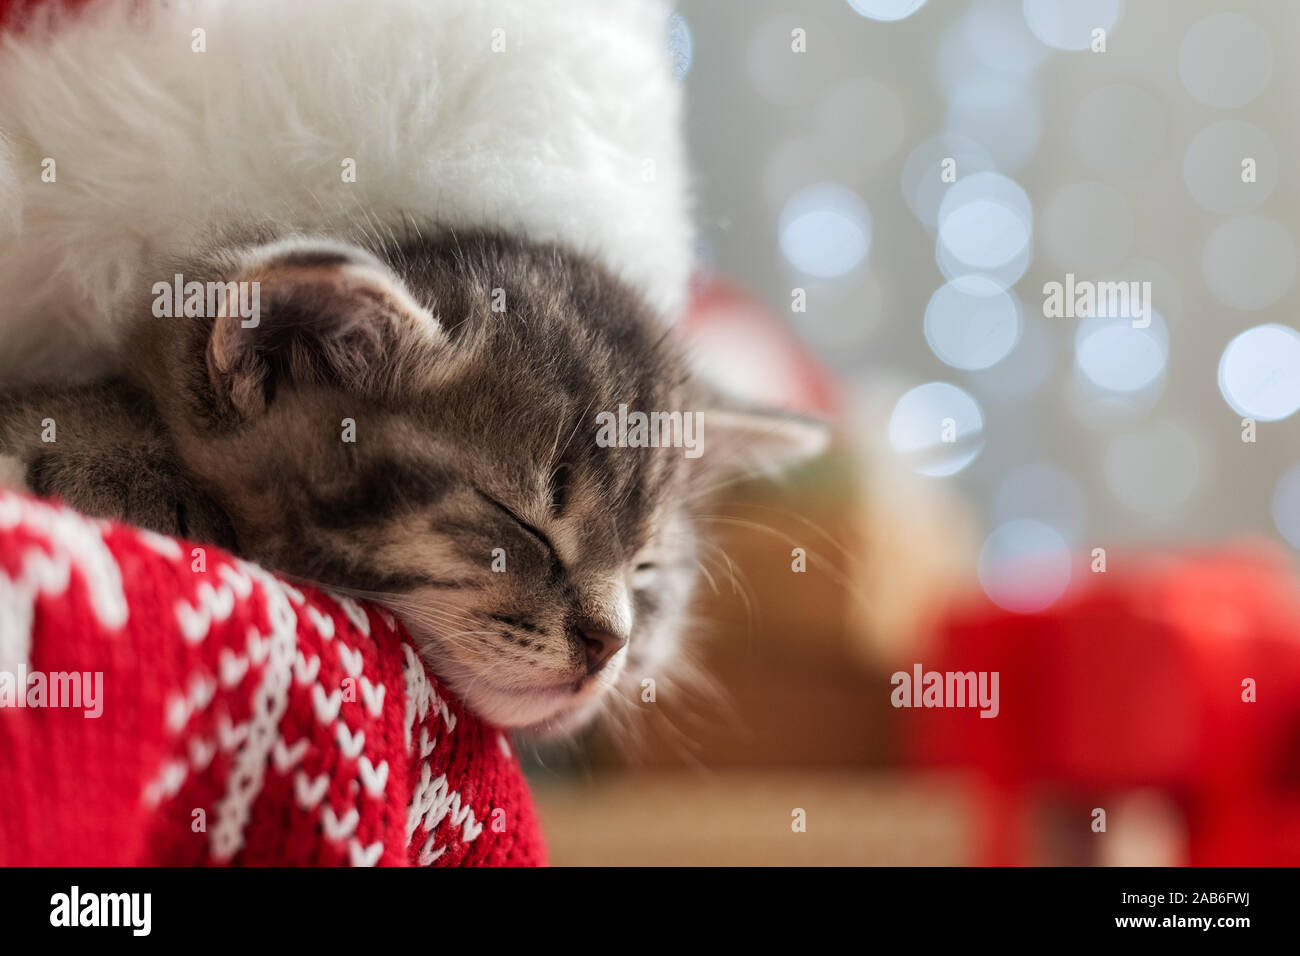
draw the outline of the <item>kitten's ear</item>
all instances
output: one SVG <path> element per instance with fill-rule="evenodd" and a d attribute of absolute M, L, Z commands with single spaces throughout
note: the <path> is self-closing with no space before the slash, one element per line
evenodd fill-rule
<path fill-rule="evenodd" d="M 712 473 L 739 472 L 775 473 L 822 454 L 829 442 L 830 429 L 827 423 L 787 412 L 751 406 L 714 393 L 703 411 L 702 464 Z"/>
<path fill-rule="evenodd" d="M 385 394 L 399 389 L 414 369 L 424 367 L 446 341 L 436 317 L 416 302 L 385 266 L 365 252 L 348 246 L 295 244 L 266 247 L 250 253 L 232 281 L 246 284 L 227 294 L 223 313 L 214 320 L 206 351 L 207 372 L 218 402 L 227 401 L 243 418 L 260 414 L 272 401 L 278 388 L 291 384 L 321 384 L 363 394 Z"/>

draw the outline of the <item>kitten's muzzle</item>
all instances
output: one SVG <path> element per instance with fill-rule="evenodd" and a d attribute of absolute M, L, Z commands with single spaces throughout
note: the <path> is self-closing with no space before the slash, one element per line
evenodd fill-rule
<path fill-rule="evenodd" d="M 628 637 L 594 625 L 582 625 L 577 630 L 577 636 L 585 655 L 587 676 L 591 676 L 600 672 L 614 655 L 628 643 Z"/>

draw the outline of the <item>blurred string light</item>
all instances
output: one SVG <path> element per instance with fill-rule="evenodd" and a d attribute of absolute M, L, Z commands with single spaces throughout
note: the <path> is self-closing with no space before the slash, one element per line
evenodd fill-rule
<path fill-rule="evenodd" d="M 1246 330 L 1231 340 L 1224 350 L 1218 368 L 1219 388 L 1227 404 L 1241 416 L 1261 421 L 1275 421 L 1286 418 L 1300 410 L 1300 334 L 1288 327 L 1277 324 L 1265 324 Z"/>
<path fill-rule="evenodd" d="M 1056 360 L 1055 349 L 1050 335 L 1043 322 L 1027 322 L 1022 325 L 1020 339 L 1007 357 L 988 369 L 969 371 L 967 377 L 980 394 L 994 401 L 1009 402 L 1023 399 L 1045 384 L 1052 375 Z"/>
<path fill-rule="evenodd" d="M 959 178 L 945 193 L 939 208 L 936 258 L 942 272 L 949 279 L 967 275 L 980 275 L 1006 289 L 1012 286 L 1026 271 L 1032 254 L 1033 212 L 1028 196 L 1018 184 L 1000 173 L 983 172 Z"/>
<path fill-rule="evenodd" d="M 1108 35 L 1120 18 L 1122 7 L 1121 0 L 1023 0 L 1022 9 L 1025 21 L 1030 31 L 1045 45 L 1059 50 L 1078 51 L 1091 49 L 1094 29 L 1104 29 Z"/>
<path fill-rule="evenodd" d="M 1271 511 L 1274 524 L 1280 534 L 1293 548 L 1300 549 L 1300 463 L 1289 468 L 1280 478 L 1273 494 Z"/>
<path fill-rule="evenodd" d="M 927 0 L 847 0 L 850 7 L 861 16 L 880 21 L 895 21 L 903 19 L 914 13 L 924 5 Z"/>
<path fill-rule="evenodd" d="M 1042 129 L 1041 111 L 1035 93 L 1018 78 L 985 73 L 968 76 L 962 84 L 949 95 L 944 127 L 979 140 L 990 150 L 999 168 L 1013 172 L 1022 168 L 1031 160 L 1039 146 Z"/>
<path fill-rule="evenodd" d="M 819 278 L 835 278 L 851 272 L 864 261 L 869 251 L 871 239 L 871 221 L 868 207 L 855 193 L 842 185 L 824 183 L 803 188 L 788 200 L 780 215 L 779 224 L 780 247 L 787 260 L 802 273 Z"/>
<path fill-rule="evenodd" d="M 1232 214 L 1247 212 L 1263 203 L 1273 192 L 1278 182 L 1279 160 L 1277 148 L 1266 133 L 1248 122 L 1231 119 L 1217 122 L 1200 131 L 1191 141 L 1184 156 L 1183 177 L 1190 194 L 1199 205 L 1213 213 Z M 1243 161 L 1247 158 L 1253 160 L 1253 178 L 1248 181 L 1243 177 Z"/>
<path fill-rule="evenodd" d="M 956 19 L 949 22 L 940 35 L 935 52 L 933 78 L 936 86 L 946 101 L 950 98 L 976 75 L 997 75 L 995 71 L 986 65 L 972 48 L 962 20 Z"/>
<path fill-rule="evenodd" d="M 962 16 L 954 18 L 940 36 L 935 59 L 935 78 L 946 102 L 944 129 L 977 142 L 992 155 L 998 169 L 1013 173 L 1026 165 L 1038 149 L 1042 131 L 1042 116 L 1034 85 L 1027 80 L 1047 53 L 1025 29 L 1015 0 L 976 0 Z M 985 167 L 964 167 L 958 160 L 958 177 Z"/>
<path fill-rule="evenodd" d="M 952 160 L 955 173 L 965 176 L 996 169 L 991 153 L 976 140 L 962 134 L 949 131 L 926 138 L 910 152 L 904 164 L 901 177 L 901 188 L 904 199 L 918 220 L 932 231 L 937 228 L 940 206 L 951 184 L 942 180 L 940 174 L 945 160 Z"/>
<path fill-rule="evenodd" d="M 1201 104 L 1216 108 L 1229 109 L 1242 107 L 1257 97 L 1270 83 L 1273 70 L 1272 43 L 1267 32 L 1255 22 L 1237 13 L 1221 13 L 1204 18 L 1188 29 L 1179 48 L 1179 74 L 1184 87 Z"/>
<path fill-rule="evenodd" d="M 1085 496 L 1077 481 L 1061 467 L 1047 462 L 1035 462 L 1012 469 L 1002 478 L 995 491 L 992 508 L 992 519 L 996 525 L 1020 519 L 1032 519 L 1056 529 L 1066 541 L 1078 545 L 1084 533 L 1086 514 Z"/>
<path fill-rule="evenodd" d="M 932 295 L 925 312 L 923 328 L 927 343 L 940 360 L 953 367 L 969 370 L 985 369 L 999 362 L 1011 352 L 1019 338 L 1022 324 L 1021 307 L 1015 295 L 989 279 L 976 275 L 961 277 L 945 284 Z"/>
<path fill-rule="evenodd" d="M 983 447 L 983 415 L 977 402 L 965 391 L 947 382 L 931 382 L 913 388 L 900 397 L 891 414 L 888 433 L 891 447 L 915 471 L 926 476 L 941 477 L 958 473 L 974 460 Z"/>
<path fill-rule="evenodd" d="M 888 432 L 893 449 L 922 475 L 954 475 L 974 461 L 984 448 L 984 403 L 1018 402 L 1060 375 L 1061 341 L 1074 338 L 1074 368 L 1065 397 L 1086 426 L 1111 431 L 1101 465 L 1107 488 L 1130 511 L 1155 516 L 1175 514 L 1205 485 L 1215 461 L 1200 435 L 1183 423 L 1142 424 L 1158 401 L 1170 369 L 1170 332 L 1179 326 L 1179 282 L 1167 271 L 1130 259 L 1138 218 L 1150 210 L 1139 179 L 1126 186 L 1118 179 L 1175 161 L 1166 90 L 1100 79 L 1065 118 L 1074 154 L 1099 181 L 1067 184 L 1036 209 L 1014 179 L 1038 150 L 1044 125 L 1032 75 L 1054 51 L 1087 51 L 1098 28 L 1110 34 L 1124 14 L 1122 0 L 971 0 L 944 31 L 934 71 L 947 108 L 942 131 L 916 144 L 902 165 L 901 194 L 916 218 L 936 236 L 935 258 L 946 281 L 930 298 L 922 324 L 926 341 L 937 358 L 962 372 L 967 391 L 946 382 L 929 382 L 897 399 Z M 882 164 L 903 144 L 904 116 L 899 93 L 855 72 L 843 34 L 788 16 L 770 21 L 750 45 L 750 68 L 759 92 L 775 103 L 803 107 L 801 128 L 764 169 L 764 186 L 780 217 L 780 247 L 786 260 L 804 274 L 838 281 L 812 284 L 839 297 L 869 274 L 873 219 L 864 201 L 843 183 L 858 183 L 854 160 Z M 1276 304 L 1294 284 L 1297 248 L 1287 225 L 1251 213 L 1267 203 L 1280 181 L 1280 153 L 1269 133 L 1248 122 L 1226 118 L 1200 129 L 1181 156 L 1184 184 L 1197 205 L 1222 217 L 1204 242 L 1200 274 L 1217 299 L 1236 309 L 1260 310 Z M 996 487 L 990 535 L 980 559 L 980 582 L 997 602 L 1023 611 L 1050 604 L 1069 585 L 1069 546 L 1079 546 L 1086 520 L 1084 495 L 1075 479 L 1057 466 L 1040 462 L 1008 473 Z M 1219 14 L 1198 22 L 1184 35 L 1177 62 L 1182 83 L 1197 102 L 1219 109 L 1240 108 L 1268 89 L 1274 68 L 1272 41 L 1261 27 L 1238 14 Z M 1151 278 L 1160 310 L 1144 330 L 1123 318 L 1093 317 L 1066 323 L 1027 322 L 1012 288 L 1031 263 L 1036 233 L 1054 263 L 1084 279 L 1122 281 Z M 1270 422 L 1300 411 L 1300 333 L 1282 325 L 1251 328 L 1226 344 L 1219 365 L 1219 387 L 1227 404 L 1244 417 Z M 1299 463 L 1278 484 L 1272 511 L 1280 533 L 1300 549 L 1300 467 Z M 900 20 L 923 6 L 923 0 L 847 0 L 853 11 L 874 20 Z M 794 25 L 818 41 L 818 58 L 784 56 Z M 1241 161 L 1255 160 L 1255 182 L 1241 181 Z M 942 440 L 943 420 L 953 420 L 957 441 Z M 956 167 L 954 182 L 939 175 L 947 159 Z"/>
<path fill-rule="evenodd" d="M 1029 30 L 1022 14 L 1018 0 L 975 0 L 959 21 L 965 44 L 980 65 L 994 71 L 1022 76 L 1035 70 L 1047 56 L 1047 52 Z"/>
<path fill-rule="evenodd" d="M 1131 428 L 1146 419 L 1161 397 L 1170 365 L 1170 326 L 1166 317 L 1181 313 L 1183 292 L 1176 278 L 1161 264 L 1145 259 L 1129 259 L 1107 271 L 1095 274 L 1096 282 L 1136 282 L 1141 276 L 1143 294 L 1150 293 L 1149 303 L 1160 303 L 1159 310 L 1152 305 L 1148 328 L 1133 328 L 1133 318 L 1102 311 L 1100 315 L 1079 320 L 1073 329 L 1075 374 L 1067 386 L 1066 399 L 1071 412 L 1082 425 L 1096 432 L 1112 432 L 1121 428 Z"/>
<path fill-rule="evenodd" d="M 1077 367 L 1091 383 L 1102 390 L 1113 392 L 1133 392 L 1150 386 L 1160 378 L 1167 366 L 1169 345 L 1168 332 L 1162 317 L 1154 311 L 1146 328 L 1134 327 L 1132 319 L 1121 317 L 1096 316 L 1084 319 L 1079 323 L 1075 338 L 1075 350 Z"/>
<path fill-rule="evenodd" d="M 992 601 L 1003 609 L 1018 613 L 1032 613 L 1050 607 L 1065 591 L 1071 579 L 1071 557 L 1068 544 L 1059 531 L 1045 523 L 1030 519 L 1018 519 L 1000 525 L 986 539 L 978 558 L 978 575 L 981 586 Z"/>
<path fill-rule="evenodd" d="M 1183 426 L 1173 423 L 1159 423 L 1112 438 L 1104 457 L 1104 474 L 1112 494 L 1125 506 L 1135 512 L 1151 515 L 1167 515 L 1178 511 L 1192 496 L 1203 481 L 1207 458 L 1199 440 Z"/>
<path fill-rule="evenodd" d="M 1028 245 L 1013 259 L 996 269 L 987 269 L 975 272 L 970 264 L 959 260 L 943 243 L 936 243 L 936 262 L 940 271 L 946 280 L 952 281 L 974 274 L 987 279 L 1001 288 L 1007 289 L 1014 285 L 1027 270 L 1032 254 L 1032 246 Z"/>
<path fill-rule="evenodd" d="M 1274 220 L 1258 216 L 1244 216 L 1227 220 L 1215 228 L 1206 240 L 1202 255 L 1202 272 L 1209 290 L 1222 302 L 1240 310 L 1258 310 L 1271 306 L 1286 293 L 1294 281 L 1296 269 L 1296 245 L 1288 230 Z"/>
<path fill-rule="evenodd" d="M 689 72 L 693 59 L 693 38 L 688 24 L 680 13 L 674 12 L 669 18 L 668 41 L 668 49 L 673 73 L 676 79 L 682 80 Z"/>

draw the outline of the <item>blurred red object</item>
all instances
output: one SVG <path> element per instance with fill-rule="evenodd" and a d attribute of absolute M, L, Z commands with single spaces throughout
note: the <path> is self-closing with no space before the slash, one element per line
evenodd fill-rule
<path fill-rule="evenodd" d="M 832 377 L 782 319 L 759 300 L 729 280 L 701 273 L 693 279 L 689 307 L 682 321 L 682 331 L 696 365 L 704 377 L 735 396 L 762 405 L 824 418 L 833 418 L 839 402 Z"/>
<path fill-rule="evenodd" d="M 1157 788 L 1183 809 L 1188 835 L 1187 862 L 1196 865 L 1300 865 L 1300 582 L 1289 559 L 1270 546 L 1251 546 L 1212 553 L 1134 556 L 1091 579 L 1045 612 L 1023 615 L 999 610 L 984 598 L 953 609 L 923 661 L 926 670 L 1000 672 L 1000 714 L 983 720 L 976 709 L 935 708 L 916 711 L 909 748 L 920 763 L 977 769 L 988 784 L 980 861 L 997 864 L 1025 863 L 1024 832 L 1034 792 L 1044 789 L 1088 799 L 1138 788 Z M 1248 701 L 1247 681 L 1253 681 L 1255 701 Z"/>
<path fill-rule="evenodd" d="M 72 8 L 85 4 L 89 0 L 0 0 L 0 27 L 13 28 L 21 28 L 24 24 L 26 17 L 41 10 L 49 10 L 55 8 Z"/>

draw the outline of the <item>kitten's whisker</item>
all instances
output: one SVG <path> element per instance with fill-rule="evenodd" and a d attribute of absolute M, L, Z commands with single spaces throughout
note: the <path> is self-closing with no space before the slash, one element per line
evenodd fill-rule
<path fill-rule="evenodd" d="M 732 583 L 733 593 L 741 597 L 744 602 L 747 614 L 747 618 L 752 628 L 753 616 L 753 608 L 752 599 L 753 595 L 752 586 L 743 572 L 736 565 L 726 550 L 716 542 L 706 541 L 703 546 L 720 555 L 726 563 L 728 574 Z"/>
<path fill-rule="evenodd" d="M 587 414 L 595 403 L 597 396 L 593 395 L 578 417 L 575 420 L 574 428 L 569 437 L 566 441 L 564 447 L 560 449 L 558 453 L 553 456 L 553 461 L 563 456 L 572 442 L 582 424 L 585 420 Z"/>
<path fill-rule="evenodd" d="M 779 539 L 794 547 L 803 547 L 796 540 L 788 535 L 762 523 L 732 516 L 702 514 L 697 516 L 698 520 L 707 521 L 739 527 L 760 532 Z M 841 587 L 864 607 L 870 607 L 870 599 L 851 580 L 827 562 L 824 566 L 826 576 L 835 584 Z M 807 555 L 812 558 L 823 557 L 819 552 L 809 549 L 805 549 Z"/>
<path fill-rule="evenodd" d="M 715 580 L 705 564 L 698 558 L 693 559 L 695 565 L 708 582 L 714 594 L 719 596 L 720 592 L 718 586 Z"/>
<path fill-rule="evenodd" d="M 769 512 L 795 520 L 812 530 L 831 545 L 844 557 L 851 563 L 855 563 L 855 556 L 840 542 L 818 524 L 805 516 L 789 509 L 775 507 L 746 502 L 729 502 L 728 507 L 746 507 Z"/>

